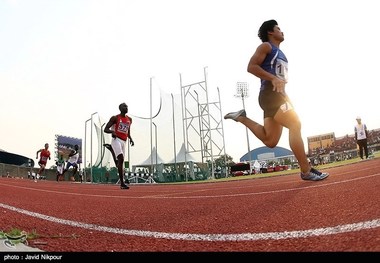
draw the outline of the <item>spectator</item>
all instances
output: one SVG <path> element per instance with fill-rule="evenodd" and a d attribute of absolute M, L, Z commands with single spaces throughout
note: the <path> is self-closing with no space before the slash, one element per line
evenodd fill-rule
<path fill-rule="evenodd" d="M 357 144 L 359 148 L 359 154 L 361 159 L 364 160 L 364 154 L 367 160 L 369 158 L 368 147 L 368 141 L 367 143 L 368 136 L 368 132 L 366 124 L 362 123 L 361 119 L 362 118 L 358 116 L 356 119 L 357 123 L 354 129 L 355 133 L 355 139 Z"/>

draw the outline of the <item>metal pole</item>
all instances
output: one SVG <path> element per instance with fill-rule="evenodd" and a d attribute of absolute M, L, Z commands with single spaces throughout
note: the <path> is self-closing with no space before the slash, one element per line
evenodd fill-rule
<path fill-rule="evenodd" d="M 180 77 L 181 95 L 182 115 L 183 134 L 183 135 L 185 150 L 185 163 L 184 167 L 185 173 L 185 177 L 186 183 L 188 180 L 186 166 L 187 162 L 186 149 L 187 151 L 188 140 L 187 136 L 188 136 L 186 127 L 185 116 L 186 103 L 185 96 L 186 96 L 185 93 L 184 89 L 182 85 L 182 77 L 180 73 Z"/>
<path fill-rule="evenodd" d="M 152 175 L 153 171 L 153 155 L 152 157 L 153 149 L 153 145 L 152 128 L 153 123 L 152 121 L 153 117 L 152 116 L 152 78 L 150 78 L 150 134 L 151 150 L 151 170 L 150 172 Z"/>
<path fill-rule="evenodd" d="M 100 169 L 100 181 L 101 183 L 102 171 L 102 163 L 104 156 L 104 150 L 105 150 L 103 146 L 103 145 L 105 142 L 104 143 L 104 138 L 103 133 L 104 135 L 103 128 L 106 123 L 103 123 L 101 126 L 100 133 L 101 131 L 101 154 Z"/>
<path fill-rule="evenodd" d="M 194 90 L 194 92 L 196 95 L 197 106 L 198 116 L 197 115 L 199 122 L 198 124 L 199 126 L 200 144 L 201 148 L 201 157 L 203 163 L 204 157 L 203 140 L 202 141 L 203 135 L 202 126 L 201 113 L 200 109 L 199 96 L 196 90 Z"/>
<path fill-rule="evenodd" d="M 154 125 L 155 129 L 155 152 L 156 156 L 155 157 L 155 161 L 156 173 L 158 173 L 158 156 L 157 141 L 157 127 L 155 123 L 153 122 L 151 123 Z"/>
<path fill-rule="evenodd" d="M 224 151 L 224 156 L 225 172 L 225 177 L 227 178 L 229 173 L 227 167 L 228 167 L 227 164 L 227 160 L 226 153 L 225 144 L 224 129 L 223 122 L 221 122 L 222 130 L 223 147 Z M 220 108 L 222 108 L 222 105 L 220 97 L 220 92 L 219 87 L 217 87 L 218 97 L 220 104 Z M 223 119 L 222 115 L 220 115 L 220 118 Z M 221 114 L 222 114 L 221 110 L 220 113 Z"/>
<path fill-rule="evenodd" d="M 128 154 L 128 160 L 127 158 L 128 162 L 128 172 L 132 171 L 131 170 L 130 157 L 130 139 L 128 138 L 127 146 L 128 146 L 127 150 Z"/>
<path fill-rule="evenodd" d="M 208 134 L 209 132 L 210 146 L 210 155 L 209 155 L 211 158 L 211 179 L 215 179 L 215 164 L 213 148 L 212 137 L 212 133 L 210 125 L 211 124 L 210 115 L 209 104 L 207 88 L 207 70 L 206 72 L 207 67 L 204 67 L 205 84 L 206 88 L 205 90 L 206 92 L 206 99 L 207 119 L 208 127 L 206 131 Z M 207 147 L 207 144 L 206 145 Z"/>
<path fill-rule="evenodd" d="M 87 122 L 91 120 L 91 118 L 85 121 L 85 129 L 84 146 L 83 163 L 84 163 L 83 168 L 84 169 L 83 173 L 84 181 L 87 182 L 86 167 L 87 167 L 86 160 L 87 160 L 86 157 L 86 150 L 87 138 L 86 140 L 87 136 Z"/>
<path fill-rule="evenodd" d="M 246 126 L 246 135 L 247 143 L 249 158 L 249 162 L 251 158 L 250 149 L 249 136 L 248 129 Z M 245 111 L 245 108 L 244 95 L 242 95 L 243 110 L 244 109 Z"/>
<path fill-rule="evenodd" d="M 174 156 L 175 168 L 174 166 L 175 170 L 175 178 L 177 181 L 177 173 L 178 175 L 177 166 L 176 149 L 176 141 L 175 136 L 176 138 L 175 127 L 175 122 L 174 105 L 174 98 L 172 93 L 171 92 L 172 102 L 172 110 L 173 126 L 173 135 L 174 151 Z"/>
<path fill-rule="evenodd" d="M 90 173 L 91 183 L 93 182 L 92 165 L 92 157 L 93 153 L 92 153 L 93 133 L 93 115 L 97 114 L 97 112 L 93 112 L 95 113 L 91 114 L 91 126 L 90 145 Z"/>
<path fill-rule="evenodd" d="M 246 82 L 237 82 L 237 94 L 234 96 L 239 97 L 241 97 L 242 98 L 243 108 L 245 111 L 245 106 L 244 97 L 248 97 L 248 83 Z M 248 132 L 248 128 L 246 126 L 247 147 L 248 147 L 249 160 L 250 158 L 251 160 L 250 148 Z"/>

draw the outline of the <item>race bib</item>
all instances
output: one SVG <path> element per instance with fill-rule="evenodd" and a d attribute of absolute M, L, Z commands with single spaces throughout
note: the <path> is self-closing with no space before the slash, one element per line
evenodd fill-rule
<path fill-rule="evenodd" d="M 288 64 L 287 62 L 280 59 L 277 59 L 276 65 L 275 70 L 276 68 L 276 76 L 277 76 L 281 79 L 287 82 L 288 80 Z"/>

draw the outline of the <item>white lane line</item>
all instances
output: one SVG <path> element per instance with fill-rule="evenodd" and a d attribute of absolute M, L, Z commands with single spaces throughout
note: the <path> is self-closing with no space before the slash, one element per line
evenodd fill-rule
<path fill-rule="evenodd" d="M 110 198 L 125 199 L 187 199 L 204 199 L 228 197 L 247 196 L 260 195 L 294 191 L 298 191 L 301 189 L 308 189 L 324 187 L 334 185 L 372 178 L 380 175 L 380 173 L 376 173 L 378 174 L 374 174 L 356 178 L 349 179 L 333 182 L 324 181 L 316 182 L 304 182 L 308 185 L 305 186 L 283 189 L 264 191 L 259 192 L 237 193 L 228 194 L 208 195 L 186 196 L 175 196 L 176 193 L 160 194 L 153 194 L 142 196 L 111 195 L 89 194 L 67 192 L 52 190 L 42 189 L 20 186 L 11 185 L 0 183 L 0 185 L 22 189 L 43 192 L 59 194 L 92 197 Z M 185 194 L 194 193 L 194 191 L 185 191 L 180 190 L 177 194 L 183 195 Z M 252 188 L 252 186 L 247 186 L 243 188 Z M 205 188 L 200 191 L 207 191 Z M 208 190 L 216 190 L 211 188 Z"/>
<path fill-rule="evenodd" d="M 380 227 L 380 219 L 376 219 L 368 221 L 330 227 L 305 230 L 277 232 L 257 233 L 224 234 L 211 234 L 171 233 L 150 231 L 132 230 L 118 228 L 114 228 L 92 224 L 83 223 L 69 220 L 62 219 L 26 210 L 0 203 L 0 207 L 37 218 L 65 225 L 103 232 L 119 234 L 142 237 L 157 238 L 193 241 L 247 241 L 270 240 L 291 239 L 330 235 L 342 233 L 353 232 L 367 229 L 371 229 Z"/>

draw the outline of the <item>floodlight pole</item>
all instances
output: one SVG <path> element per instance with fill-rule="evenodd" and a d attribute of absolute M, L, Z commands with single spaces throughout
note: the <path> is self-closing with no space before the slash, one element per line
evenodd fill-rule
<path fill-rule="evenodd" d="M 251 159 L 250 156 L 250 149 L 249 136 L 248 129 L 246 126 L 246 132 L 247 146 L 249 157 L 249 159 Z M 242 96 L 242 102 L 244 111 L 245 109 L 245 105 L 244 96 Z"/>
<path fill-rule="evenodd" d="M 237 94 L 234 96 L 239 97 L 241 97 L 243 106 L 244 111 L 245 109 L 245 102 L 244 98 L 247 97 L 248 97 L 248 83 L 246 82 L 237 82 Z M 246 126 L 246 131 L 247 145 L 248 149 L 249 159 L 251 159 L 250 149 L 249 138 L 248 128 Z"/>

